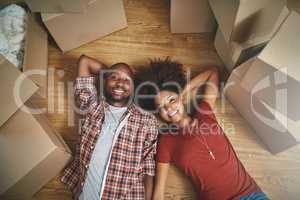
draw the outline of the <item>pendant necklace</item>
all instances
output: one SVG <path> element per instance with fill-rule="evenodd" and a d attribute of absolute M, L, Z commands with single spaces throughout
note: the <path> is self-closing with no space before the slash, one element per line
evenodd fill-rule
<path fill-rule="evenodd" d="M 216 159 L 213 153 L 206 140 L 202 134 L 203 133 L 199 133 L 201 134 L 201 140 L 197 137 L 196 136 L 197 140 L 198 140 L 205 146 L 209 154 L 213 160 L 217 160 Z"/>

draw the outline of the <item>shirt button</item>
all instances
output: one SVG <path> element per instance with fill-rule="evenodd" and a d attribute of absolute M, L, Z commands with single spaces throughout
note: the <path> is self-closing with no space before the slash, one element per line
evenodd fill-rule
<path fill-rule="evenodd" d="M 94 145 L 92 145 L 91 144 L 90 149 L 94 149 Z"/>
<path fill-rule="evenodd" d="M 81 182 L 81 186 L 83 187 L 84 183 L 85 182 Z"/>
<path fill-rule="evenodd" d="M 85 165 L 86 170 L 88 167 L 88 165 Z"/>

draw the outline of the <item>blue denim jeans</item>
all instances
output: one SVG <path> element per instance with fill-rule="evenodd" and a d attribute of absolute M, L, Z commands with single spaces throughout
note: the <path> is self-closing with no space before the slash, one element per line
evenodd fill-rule
<path fill-rule="evenodd" d="M 271 200 L 262 192 L 256 192 L 251 194 L 240 198 L 240 200 Z"/>

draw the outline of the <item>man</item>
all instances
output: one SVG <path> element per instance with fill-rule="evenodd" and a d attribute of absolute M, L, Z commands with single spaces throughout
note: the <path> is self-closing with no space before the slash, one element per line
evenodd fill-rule
<path fill-rule="evenodd" d="M 153 186 L 153 178 L 155 171 L 155 164 L 154 157 L 156 152 L 157 130 L 157 123 L 154 116 L 141 110 L 131 102 L 134 90 L 133 78 L 134 74 L 129 66 L 124 63 L 118 63 L 114 65 L 108 70 L 104 64 L 94 59 L 87 56 L 81 56 L 78 63 L 78 76 L 75 82 L 75 99 L 80 111 L 85 113 L 79 142 L 76 147 L 76 154 L 74 160 L 69 167 L 65 169 L 64 173 L 61 180 L 72 190 L 75 199 L 85 200 L 114 199 L 151 199 Z M 97 99 L 97 91 L 95 85 L 95 76 L 104 71 L 104 86 L 104 98 Z"/>

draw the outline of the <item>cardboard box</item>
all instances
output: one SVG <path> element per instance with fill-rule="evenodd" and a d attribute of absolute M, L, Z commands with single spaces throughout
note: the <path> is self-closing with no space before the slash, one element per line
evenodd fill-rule
<path fill-rule="evenodd" d="M 0 116 L 0 128 L 24 103 L 39 89 L 30 79 L 23 76 L 19 69 L 18 69 L 1 55 L 0 56 L 0 80 L 1 82 L 0 87 L 0 91 L 3 95 L 0 99 L 0 107 L 1 111 Z M 17 103 L 15 99 L 16 95 L 14 93 L 14 88 L 17 80 L 22 78 L 24 78 L 20 85 L 20 88 L 16 88 L 16 93 L 19 97 L 21 101 Z"/>
<path fill-rule="evenodd" d="M 97 0 L 89 3 L 86 12 L 79 14 L 70 13 L 60 14 L 48 14 L 42 13 L 42 18 L 44 23 L 55 40 L 57 44 L 63 52 L 65 52 L 78 47 L 82 45 L 95 40 L 99 38 L 107 35 L 113 32 L 127 27 L 127 23 L 123 3 L 123 1 L 117 0 Z"/>
<path fill-rule="evenodd" d="M 0 56 L 0 71 L 1 69 L 0 78 L 0 92 L 4 94 L 0 100 L 0 107 L 1 111 L 0 116 L 0 126 L 2 126 L 23 104 L 31 96 L 37 91 L 40 96 L 46 97 L 47 91 L 47 77 L 48 53 L 47 44 L 48 46 L 47 33 L 43 29 L 38 23 L 33 15 L 29 13 L 28 20 L 28 26 L 26 35 L 25 40 L 24 58 L 22 68 L 23 68 L 23 72 L 28 73 L 33 72 L 30 70 L 39 70 L 35 71 L 43 75 L 34 75 L 25 77 L 25 74 L 23 73 L 1 55 Z M 19 90 L 15 91 L 20 97 L 20 102 L 16 102 L 16 97 L 18 97 L 14 94 L 14 89 L 17 80 L 23 80 Z"/>
<path fill-rule="evenodd" d="M 241 43 L 233 42 L 227 43 L 220 29 L 218 29 L 216 35 L 214 44 L 217 52 L 219 56 L 225 65 L 225 66 L 230 73 L 236 66 L 237 66 L 260 53 L 263 49 L 266 46 L 267 42 L 259 43 L 259 41 L 255 41 L 252 43 L 245 43 L 239 44 Z"/>
<path fill-rule="evenodd" d="M 219 25 L 219 27 L 223 34 L 226 42 L 235 41 L 240 43 L 247 42 L 252 43 L 253 40 L 260 41 L 260 43 L 264 42 L 270 39 L 274 34 L 284 19 L 285 19 L 289 12 L 286 6 L 286 0 L 219 0 L 209 0 L 211 7 Z"/>
<path fill-rule="evenodd" d="M 224 92 L 227 98 L 241 115 L 245 118 L 255 131 L 256 133 L 263 142 L 267 146 L 271 153 L 275 154 L 285 150 L 299 143 L 300 139 L 299 134 L 299 123 L 290 120 L 284 121 L 282 117 L 275 110 L 271 110 L 270 107 L 260 100 L 254 95 L 251 95 L 251 93 L 241 86 L 241 83 L 244 78 L 246 73 L 252 66 L 254 60 L 252 59 L 234 69 L 229 78 L 226 84 Z"/>
<path fill-rule="evenodd" d="M 300 13 L 292 12 L 283 24 L 278 32 L 261 53 L 255 58 L 251 67 L 247 72 L 244 79 L 242 80 L 241 84 L 245 89 L 254 94 L 260 99 L 266 103 L 271 107 L 279 111 L 286 116 L 295 121 L 300 121 L 300 110 L 299 103 L 300 99 L 298 95 L 300 88 L 300 72 L 299 68 L 300 58 L 299 54 L 300 50 L 300 42 L 299 38 L 300 32 L 300 28 L 299 24 L 300 20 Z"/>
<path fill-rule="evenodd" d="M 216 27 L 216 21 L 209 4 L 207 0 L 171 0 L 170 22 L 170 28 L 172 33 L 194 33 L 211 32 L 215 31 Z"/>
<path fill-rule="evenodd" d="M 29 7 L 32 12 L 36 12 L 53 13 L 60 13 L 71 12 L 80 13 L 84 12 L 85 8 L 85 1 L 83 0 L 25 0 L 25 1 Z"/>
<path fill-rule="evenodd" d="M 30 198 L 44 185 L 59 173 L 69 161 L 71 157 L 70 150 L 61 137 L 49 124 L 46 118 L 42 115 L 32 115 L 19 110 L 0 128 L 0 199 L 26 199 Z"/>
<path fill-rule="evenodd" d="M 28 16 L 27 26 L 25 39 L 24 54 L 23 62 L 22 67 L 23 72 L 30 73 L 36 73 L 28 77 L 36 83 L 39 87 L 38 94 L 42 97 L 47 98 L 47 80 L 48 58 L 48 37 L 47 33 L 42 26 L 41 22 L 39 21 L 38 16 L 32 13 L 27 12 Z M 25 5 L 19 2 L 15 2 L 21 6 Z M 7 3 L 2 5 L 8 5 Z"/>

